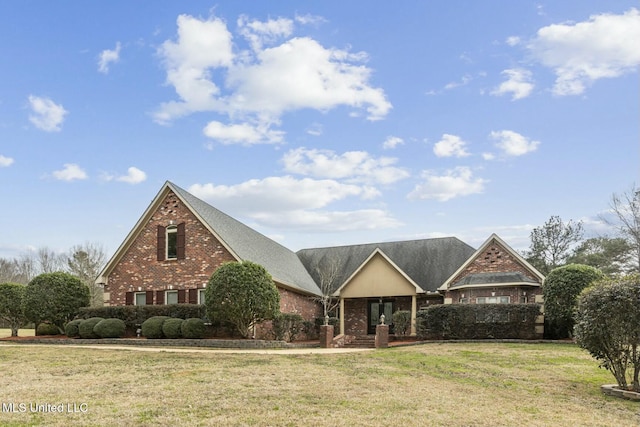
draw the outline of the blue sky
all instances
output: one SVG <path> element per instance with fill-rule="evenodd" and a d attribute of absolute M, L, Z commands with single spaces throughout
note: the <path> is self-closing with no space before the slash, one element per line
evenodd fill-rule
<path fill-rule="evenodd" d="M 113 253 L 167 179 L 294 250 L 309 247 L 446 236 L 456 236 L 477 247 L 494 231 L 517 249 L 526 249 L 531 228 L 542 224 L 552 215 L 583 221 L 589 234 L 611 232 L 597 217 L 607 210 L 611 193 L 624 191 L 640 181 L 639 123 L 640 5 L 637 1 L 579 1 L 556 2 L 498 1 L 407 1 L 392 5 L 381 1 L 264 2 L 142 1 L 86 2 L 4 1 L 0 5 L 0 197 L 3 202 L 0 257 L 11 258 L 30 249 L 46 246 L 60 252 L 87 241 L 103 244 L 109 255 Z"/>

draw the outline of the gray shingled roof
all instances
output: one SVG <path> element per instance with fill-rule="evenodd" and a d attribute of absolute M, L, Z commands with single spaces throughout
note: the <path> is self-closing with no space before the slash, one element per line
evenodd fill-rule
<path fill-rule="evenodd" d="M 261 265 L 270 273 L 275 280 L 284 285 L 299 289 L 315 295 L 322 295 L 320 290 L 295 253 L 242 223 L 194 196 L 185 190 L 168 181 L 167 186 L 183 199 L 224 242 L 239 257 L 243 260 L 251 261 Z"/>
<path fill-rule="evenodd" d="M 373 252 L 377 247 L 383 252 L 416 283 L 424 290 L 434 292 L 474 253 L 475 249 L 455 237 L 440 238 L 393 242 L 387 242 L 325 248 L 309 249 L 303 249 L 296 253 L 315 281 L 320 284 L 316 266 L 335 260 L 338 264 L 338 276 L 334 282 L 332 292 L 339 288 Z"/>
<path fill-rule="evenodd" d="M 493 273 L 474 273 L 468 275 L 451 285 L 452 288 L 461 286 L 472 285 L 503 284 L 506 283 L 524 283 L 539 284 L 537 281 L 519 272 L 495 272 Z"/>

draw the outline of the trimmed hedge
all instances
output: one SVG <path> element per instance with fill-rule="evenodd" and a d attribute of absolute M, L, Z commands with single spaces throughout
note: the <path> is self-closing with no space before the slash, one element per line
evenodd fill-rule
<path fill-rule="evenodd" d="M 183 321 L 181 327 L 181 331 L 183 338 L 190 339 L 201 339 L 205 337 L 206 331 L 206 326 L 203 320 L 199 318 L 190 318 Z"/>
<path fill-rule="evenodd" d="M 420 339 L 530 339 L 539 338 L 536 333 L 536 319 L 540 312 L 540 304 L 443 304 L 431 306 L 417 313 L 417 334 Z"/>
<path fill-rule="evenodd" d="M 104 319 L 96 324 L 93 329 L 94 333 L 101 338 L 122 338 L 125 334 L 125 323 L 121 319 L 111 318 L 107 318 L 109 319 Z"/>
<path fill-rule="evenodd" d="M 81 308 L 79 313 L 78 318 L 87 319 L 92 317 L 113 318 L 122 319 L 129 330 L 135 331 L 143 322 L 152 317 L 161 316 L 184 319 L 191 318 L 197 318 L 206 319 L 206 313 L 203 305 L 193 304 L 172 304 L 170 305 L 150 305 L 136 306 L 132 305 L 124 306 L 92 307 Z"/>
<path fill-rule="evenodd" d="M 398 310 L 392 314 L 392 318 L 394 329 L 396 335 L 405 336 L 407 335 L 407 332 L 410 332 L 411 326 L 411 311 L 405 310 Z"/>
<path fill-rule="evenodd" d="M 80 323 L 78 327 L 80 338 L 87 339 L 93 339 L 100 338 L 94 331 L 94 327 L 100 322 L 105 319 L 99 317 L 95 317 L 84 320 Z"/>
<path fill-rule="evenodd" d="M 65 335 L 70 338 L 76 338 L 80 336 L 79 331 L 79 325 L 85 320 L 83 319 L 76 319 L 69 322 L 65 325 Z"/>
<path fill-rule="evenodd" d="M 48 323 L 41 323 L 37 326 L 36 331 L 36 336 L 51 335 L 58 335 L 61 333 L 59 328 L 55 325 Z"/>
<path fill-rule="evenodd" d="M 162 329 L 164 321 L 170 317 L 164 316 L 154 316 L 144 321 L 141 326 L 141 332 L 143 336 L 149 339 L 160 339 L 164 337 L 163 331 Z"/>
<path fill-rule="evenodd" d="M 304 320 L 301 315 L 294 313 L 278 313 L 272 320 L 272 330 L 276 340 L 291 342 L 303 331 L 303 322 Z"/>
<path fill-rule="evenodd" d="M 173 339 L 177 339 L 182 337 L 181 327 L 184 320 L 177 318 L 168 318 L 163 322 L 162 326 L 162 330 L 163 334 L 166 338 Z"/>

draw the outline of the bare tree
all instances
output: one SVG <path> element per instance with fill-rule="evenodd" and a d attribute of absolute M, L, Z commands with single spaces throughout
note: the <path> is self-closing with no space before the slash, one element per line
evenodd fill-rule
<path fill-rule="evenodd" d="M 65 258 L 64 254 L 58 253 L 51 249 L 45 246 L 37 249 L 35 253 L 35 259 L 37 267 L 39 274 L 46 273 L 51 273 L 61 271 L 65 268 Z"/>
<path fill-rule="evenodd" d="M 73 246 L 66 257 L 66 263 L 68 272 L 78 277 L 89 288 L 90 294 L 90 304 L 93 306 L 99 306 L 103 305 L 103 288 L 95 283 L 96 278 L 106 263 L 106 254 L 104 248 L 99 244 L 91 242 L 85 242 L 84 244 Z"/>
<path fill-rule="evenodd" d="M 583 227 L 581 222 L 574 223 L 571 219 L 566 225 L 559 216 L 552 216 L 543 226 L 534 228 L 530 234 L 531 242 L 529 251 L 525 252 L 526 259 L 542 273 L 546 275 L 554 268 L 562 265 L 569 256 L 571 247 L 576 243 L 582 240 L 583 232 Z"/>
<path fill-rule="evenodd" d="M 322 293 L 322 296 L 315 298 L 323 305 L 323 315 L 326 319 L 330 312 L 337 308 L 339 304 L 339 300 L 337 300 L 331 295 L 335 290 L 336 283 L 339 273 L 339 264 L 337 259 L 332 257 L 323 257 L 315 264 L 314 268 L 319 280 L 318 284 Z"/>
<path fill-rule="evenodd" d="M 640 189 L 634 183 L 629 190 L 620 194 L 614 193 L 611 198 L 610 203 L 611 212 L 615 215 L 614 221 L 607 217 L 601 216 L 601 219 L 608 224 L 616 227 L 620 233 L 622 237 L 626 239 L 633 248 L 634 256 L 634 270 L 640 273 Z"/>

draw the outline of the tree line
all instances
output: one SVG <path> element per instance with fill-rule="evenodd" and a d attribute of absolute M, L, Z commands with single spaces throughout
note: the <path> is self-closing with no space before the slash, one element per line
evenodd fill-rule
<path fill-rule="evenodd" d="M 640 271 L 640 189 L 633 184 L 631 189 L 620 194 L 615 193 L 611 196 L 608 215 L 600 215 L 600 220 L 613 227 L 617 234 L 611 236 L 600 236 L 584 239 L 584 228 L 582 222 L 570 220 L 566 223 L 558 216 L 551 216 L 545 224 L 534 228 L 530 235 L 530 248 L 523 254 L 527 261 L 545 275 L 560 266 L 570 264 L 581 264 L 595 267 L 608 276 L 619 276 Z"/>

